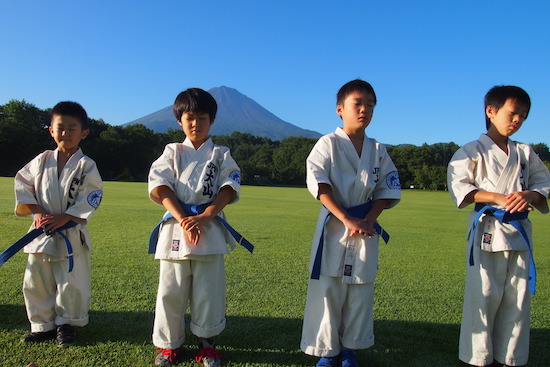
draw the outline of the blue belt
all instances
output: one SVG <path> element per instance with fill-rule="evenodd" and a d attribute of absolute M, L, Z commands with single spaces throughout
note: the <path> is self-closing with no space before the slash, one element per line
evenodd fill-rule
<path fill-rule="evenodd" d="M 315 257 L 312 269 L 311 275 L 311 279 L 319 279 L 320 275 L 322 254 L 323 250 L 324 242 L 324 232 L 327 220 L 331 214 L 329 211 L 324 220 L 322 231 L 320 237 L 319 243 Z M 366 203 L 345 209 L 347 213 L 353 217 L 358 218 L 364 218 L 372 207 L 373 203 L 372 199 Z M 376 231 L 383 239 L 387 243 L 389 242 L 390 236 L 376 221 L 373 226 Z"/>
<path fill-rule="evenodd" d="M 4 264 L 8 260 L 24 247 L 36 238 L 43 234 L 50 236 L 56 233 L 62 236 L 65 242 L 67 248 L 69 264 L 69 268 L 68 272 L 72 271 L 74 266 L 73 253 L 72 245 L 66 235 L 61 232 L 63 230 L 74 227 L 78 224 L 71 220 L 61 227 L 52 232 L 45 232 L 43 228 L 35 229 L 29 232 L 14 243 L 5 250 L 0 256 L 0 266 Z"/>
<path fill-rule="evenodd" d="M 472 234 L 472 240 L 470 250 L 469 262 L 470 266 L 474 266 L 474 259 L 473 252 L 476 235 L 477 225 L 482 215 L 484 214 L 495 217 L 500 222 L 512 225 L 521 235 L 527 244 L 529 252 L 530 261 L 529 276 L 529 285 L 530 293 L 534 295 L 535 293 L 536 279 L 536 270 L 532 250 L 527 233 L 520 221 L 528 218 L 528 211 L 510 213 L 502 209 L 499 209 L 483 203 L 476 203 L 475 209 L 478 213 L 474 220 Z"/>
<path fill-rule="evenodd" d="M 217 215 L 216 217 L 226 228 L 239 244 L 247 249 L 251 253 L 253 252 L 254 246 L 234 229 L 228 222 L 224 220 L 221 216 Z M 171 213 L 167 212 L 159 223 L 155 227 L 152 232 L 150 236 L 148 253 L 153 254 L 156 252 L 156 249 L 160 227 L 163 222 L 174 217 Z M 209 203 L 198 205 L 192 205 L 186 204 L 180 201 L 180 204 L 187 216 L 202 214 L 211 203 Z"/>

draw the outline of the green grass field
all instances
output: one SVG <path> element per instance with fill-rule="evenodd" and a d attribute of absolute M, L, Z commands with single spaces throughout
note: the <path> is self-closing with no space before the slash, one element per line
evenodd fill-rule
<path fill-rule="evenodd" d="M 149 201 L 145 183 L 106 182 L 103 202 L 89 226 L 93 244 L 92 259 L 92 299 L 89 325 L 77 331 L 78 343 L 74 346 L 59 349 L 54 342 L 27 346 L 20 340 L 29 330 L 21 289 L 26 256 L 21 252 L 0 268 L 0 362 L 2 366 L 24 366 L 33 361 L 37 367 L 66 366 L 152 366 L 156 348 L 150 343 L 159 264 L 146 250 L 150 231 L 163 214 L 163 208 Z M 388 245 L 381 245 L 380 268 L 376 283 L 375 316 L 376 346 L 358 353 L 360 366 L 459 366 L 457 350 L 466 257 L 464 239 L 467 210 L 456 210 L 447 192 L 404 191 L 402 203 L 381 215 L 380 222 L 393 237 Z M 227 284 L 227 329 L 216 339 L 226 366 L 313 366 L 317 359 L 304 355 L 299 349 L 300 336 L 307 284 L 310 245 L 319 206 L 306 189 L 244 186 L 240 202 L 226 209 L 230 223 L 257 247 L 253 255 L 240 246 L 226 258 Z M 550 217 L 535 213 L 530 216 L 534 223 L 538 277 L 538 291 L 532 302 L 532 320 L 530 366 L 550 366 L 550 355 L 547 344 L 550 337 L 550 315 L 547 311 L 550 298 Z M 16 218 L 14 214 L 13 178 L 0 178 L 0 251 L 22 236 L 30 226 L 30 218 Z M 194 361 L 196 338 L 189 334 L 185 344 L 187 361 L 180 366 L 199 366 Z"/>

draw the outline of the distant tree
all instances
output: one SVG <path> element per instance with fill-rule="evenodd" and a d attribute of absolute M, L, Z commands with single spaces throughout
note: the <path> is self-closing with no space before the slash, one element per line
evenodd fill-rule
<path fill-rule="evenodd" d="M 439 190 L 446 189 L 447 185 L 446 183 L 447 177 L 447 170 L 446 166 L 431 166 L 425 165 L 421 168 L 414 171 L 415 183 L 414 187 L 417 188 L 431 190 Z"/>
<path fill-rule="evenodd" d="M 95 160 L 98 149 L 98 144 L 100 140 L 101 133 L 109 128 L 110 125 L 106 124 L 102 119 L 96 120 L 92 118 L 89 118 L 88 126 L 89 128 L 89 133 L 85 140 L 81 140 L 80 146 L 85 154 Z"/>
<path fill-rule="evenodd" d="M 149 169 L 153 161 L 158 158 L 162 152 L 164 147 L 160 147 L 159 140 L 159 136 L 142 124 L 128 125 L 124 130 L 127 140 L 130 144 L 127 154 L 123 157 L 126 159 L 126 166 L 132 174 L 132 180 L 137 181 L 146 181 Z"/>
<path fill-rule="evenodd" d="M 275 148 L 271 146 L 261 145 L 256 147 L 256 152 L 246 160 L 237 161 L 241 169 L 241 181 L 245 184 L 256 184 L 260 181 L 266 183 L 272 183 L 276 175 L 273 163 L 273 155 Z"/>
<path fill-rule="evenodd" d="M 169 143 L 178 142 L 183 142 L 185 139 L 185 135 L 182 129 L 174 129 L 170 128 L 167 132 L 163 134 L 159 134 L 159 137 L 161 145 L 164 146 Z"/>
<path fill-rule="evenodd" d="M 104 180 L 127 180 L 129 181 L 133 179 L 132 174 L 129 169 L 128 161 L 127 160 L 131 154 L 131 145 L 127 138 L 123 127 L 119 126 L 108 126 L 108 128 L 100 133 L 99 139 L 96 140 L 93 146 L 91 155 L 96 162 L 99 170 Z"/>
<path fill-rule="evenodd" d="M 38 154 L 47 149 L 51 149 L 55 146 L 51 137 L 47 129 L 49 125 L 49 113 L 39 109 L 32 104 L 28 103 L 24 100 L 11 100 L 7 104 L 0 106 L 0 156 L 3 157 L 0 164 L 0 176 L 14 176 L 18 170 Z"/>
<path fill-rule="evenodd" d="M 453 154 L 458 150 L 459 146 L 452 142 L 450 143 L 439 143 L 431 145 L 425 144 L 421 146 L 408 145 L 398 146 L 387 146 L 387 150 L 398 170 L 402 187 L 407 188 L 411 187 L 434 190 L 446 188 L 446 168 Z"/>
<path fill-rule="evenodd" d="M 277 183 L 281 183 L 295 185 L 305 185 L 305 163 L 306 159 L 317 140 L 313 138 L 297 137 L 290 137 L 282 140 L 281 145 L 277 148 L 273 154 L 273 165 L 275 169 L 275 179 Z"/>
<path fill-rule="evenodd" d="M 162 152 L 164 147 L 161 143 L 161 135 L 155 133 L 140 123 L 124 127 L 118 126 L 108 126 L 105 130 L 100 133 L 99 138 L 95 140 L 94 145 L 88 148 L 94 153 L 90 154 L 96 162 L 103 178 L 109 180 L 145 181 L 151 164 Z"/>
<path fill-rule="evenodd" d="M 428 152 L 426 163 L 427 164 L 435 166 L 447 166 L 455 152 L 459 149 L 459 146 L 453 142 L 448 143 L 437 143 L 426 147 Z"/>
<path fill-rule="evenodd" d="M 419 147 L 411 145 L 406 145 L 402 146 L 387 146 L 388 153 L 392 159 L 397 169 L 402 187 L 404 188 L 408 188 L 415 185 L 415 172 L 417 169 L 421 169 L 424 164 L 423 160 L 419 153 L 420 149 Z"/>
<path fill-rule="evenodd" d="M 550 161 L 550 153 L 548 145 L 544 143 L 539 143 L 537 144 L 531 144 L 532 147 L 535 152 L 543 161 Z"/>
<path fill-rule="evenodd" d="M 265 137 L 257 137 L 247 133 L 234 132 L 230 135 L 213 136 L 212 138 L 215 144 L 226 146 L 230 148 L 232 157 L 234 158 L 241 169 L 241 182 L 247 184 L 254 184 L 257 176 L 267 178 L 268 183 L 275 181 L 275 171 L 273 167 L 273 153 L 280 145 L 280 141 L 274 141 Z"/>

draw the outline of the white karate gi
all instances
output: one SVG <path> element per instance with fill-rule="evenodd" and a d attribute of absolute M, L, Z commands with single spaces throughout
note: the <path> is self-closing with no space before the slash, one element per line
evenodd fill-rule
<path fill-rule="evenodd" d="M 90 256 L 91 244 L 86 225 L 101 202 L 103 185 L 101 178 L 94 161 L 83 154 L 80 148 L 68 161 L 58 176 L 57 161 L 58 150 L 46 151 L 37 156 L 18 172 L 15 177 L 16 215 L 24 215 L 21 206 L 31 204 L 39 205 L 51 214 L 68 214 L 75 217 L 76 226 L 63 231 L 72 245 L 74 264 L 72 272 L 68 273 L 68 253 L 66 244 L 60 233 L 51 236 L 41 235 L 26 246 L 24 250 L 29 256 L 23 284 L 23 292 L 32 332 L 55 330 L 56 325 L 69 324 L 75 326 L 85 326 L 88 322 L 91 287 L 91 273 Z M 32 225 L 29 231 L 34 229 Z"/>
<path fill-rule="evenodd" d="M 372 237 L 357 235 L 349 237 L 346 229 L 342 222 L 332 215 L 325 221 L 328 210 L 322 206 L 312 245 L 310 270 L 312 269 L 320 238 L 324 225 L 324 244 L 321 265 L 320 279 L 310 279 L 308 289 L 301 345 L 301 349 L 307 354 L 322 357 L 339 355 L 341 347 L 353 349 L 363 349 L 374 345 L 372 306 L 373 308 L 374 282 L 378 268 L 378 235 Z M 360 158 L 350 139 L 340 127 L 334 133 L 323 136 L 316 144 L 307 159 L 307 186 L 312 195 L 318 200 L 319 183 L 329 184 L 336 200 L 342 207 L 347 208 L 362 204 L 370 200 L 389 199 L 388 209 L 395 206 L 401 198 L 400 184 L 396 169 L 384 146 L 376 141 L 365 136 Z"/>
<path fill-rule="evenodd" d="M 478 223 L 474 240 L 474 266 L 467 265 L 466 283 L 459 349 L 459 358 L 464 362 L 475 365 L 490 365 L 494 360 L 507 365 L 523 365 L 527 363 L 529 346 L 530 295 L 528 286 L 529 270 L 529 251 L 525 241 L 518 232 L 509 224 L 500 223 L 495 217 L 483 215 Z M 508 140 L 508 155 L 503 151 L 486 135 L 482 134 L 478 140 L 466 144 L 457 151 L 449 163 L 448 172 L 448 186 L 453 200 L 460 209 L 470 204 L 465 197 L 474 190 L 480 190 L 505 194 L 518 191 L 531 190 L 539 193 L 547 198 L 550 190 L 550 174 L 544 164 L 529 145 Z M 477 214 L 473 209 L 469 216 L 467 235 L 467 256 L 469 257 L 472 238 L 473 222 Z M 529 238 L 531 248 L 533 247 L 531 222 L 525 218 L 521 222 Z M 546 199 L 535 208 L 545 214 L 549 211 L 548 204 Z M 493 206 L 498 207 L 495 203 L 487 203 Z"/>
<path fill-rule="evenodd" d="M 229 253 L 227 243 L 234 249 L 235 241 L 224 226 L 215 218 L 202 228 L 199 241 L 197 245 L 188 242 L 183 230 L 175 219 L 171 218 L 164 222 L 160 229 L 155 258 L 161 260 L 160 275 L 153 334 L 153 344 L 160 348 L 175 349 L 183 344 L 185 333 L 184 317 L 189 301 L 191 313 L 191 331 L 198 337 L 211 337 L 219 334 L 225 328 L 225 275 L 223 255 Z M 152 165 L 149 175 L 149 193 L 159 186 L 168 186 L 182 203 L 197 205 L 212 202 L 221 188 L 229 185 L 235 192 L 234 202 L 238 200 L 240 192 L 240 170 L 227 147 L 217 146 L 209 139 L 197 150 L 187 138 L 183 143 L 168 144 L 163 153 Z M 221 211 L 218 216 L 226 218 Z"/>

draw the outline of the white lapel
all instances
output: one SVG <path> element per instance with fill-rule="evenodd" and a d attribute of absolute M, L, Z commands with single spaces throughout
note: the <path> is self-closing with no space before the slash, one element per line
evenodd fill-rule
<path fill-rule="evenodd" d="M 485 134 L 481 134 L 479 140 L 483 148 L 486 161 L 485 168 L 487 171 L 486 179 L 490 181 L 493 184 L 495 192 L 502 193 L 496 189 L 499 185 L 499 181 L 502 182 L 501 177 L 508 165 L 509 157 L 505 152 L 501 150 L 493 140 Z"/>
<path fill-rule="evenodd" d="M 372 165 L 373 144 L 372 140 L 365 135 L 364 138 L 361 155 L 355 179 L 353 193 L 353 198 L 361 198 L 364 196 L 363 194 L 367 185 L 369 175 L 374 173 L 369 170 L 376 169 Z"/>
<path fill-rule="evenodd" d="M 343 150 L 346 160 L 348 161 L 349 167 L 352 167 L 355 174 L 359 165 L 360 158 L 348 135 L 340 128 L 336 128 L 335 134 L 341 138 L 342 138 L 342 144 L 340 145 Z"/>
<path fill-rule="evenodd" d="M 519 159 L 516 148 L 515 143 L 509 139 L 508 142 L 508 156 L 507 163 L 498 179 L 496 191 L 505 194 L 509 193 L 509 189 L 511 185 L 513 185 L 519 176 L 516 171 L 519 169 L 518 159 Z"/>
<path fill-rule="evenodd" d="M 336 128 L 335 134 L 341 139 L 340 143 L 336 147 L 342 150 L 342 154 L 338 155 L 342 161 L 340 162 L 334 162 L 339 166 L 338 169 L 339 175 L 338 180 L 344 183 L 343 187 L 353 188 L 346 192 L 340 192 L 346 202 L 341 205 L 351 205 L 351 198 L 353 198 L 356 178 L 360 162 L 360 158 L 348 135 L 340 128 Z M 353 180 L 353 182 L 349 181 Z"/>
<path fill-rule="evenodd" d="M 179 177 L 179 182 L 189 182 L 189 179 L 198 164 L 199 164 L 205 160 L 207 155 L 212 149 L 214 145 L 210 138 L 201 145 L 199 149 L 195 149 L 192 143 L 186 138 L 183 143 L 182 151 L 179 158 L 180 162 L 179 167 L 184 167 L 184 168 Z"/>
<path fill-rule="evenodd" d="M 45 176 L 46 180 L 42 180 L 42 187 L 43 193 L 46 198 L 47 205 L 50 212 L 55 213 L 60 213 L 64 211 L 62 207 L 61 200 L 59 180 L 58 177 L 57 162 L 58 148 L 52 153 L 54 154 L 49 155 L 44 164 Z"/>
<path fill-rule="evenodd" d="M 486 154 L 488 161 L 486 165 L 485 165 L 488 172 L 487 178 L 489 178 L 493 184 L 495 192 L 503 194 L 508 194 L 510 186 L 514 184 L 517 177 L 519 177 L 518 173 L 519 165 L 519 159 L 515 142 L 509 139 L 508 142 L 508 154 L 498 147 L 491 138 L 484 134 L 483 133 L 479 139 L 488 154 Z"/>

